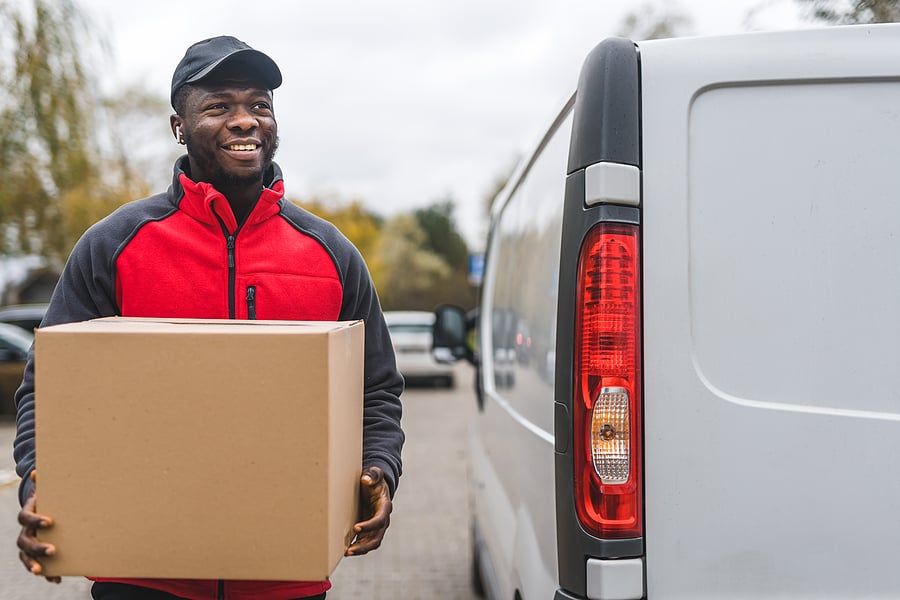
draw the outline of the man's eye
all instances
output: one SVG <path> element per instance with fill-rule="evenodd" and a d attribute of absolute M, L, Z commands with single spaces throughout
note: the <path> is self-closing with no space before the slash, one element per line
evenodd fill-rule
<path fill-rule="evenodd" d="M 269 104 L 265 102 L 259 102 L 255 104 L 255 108 L 262 110 L 271 110 L 271 108 Z"/>

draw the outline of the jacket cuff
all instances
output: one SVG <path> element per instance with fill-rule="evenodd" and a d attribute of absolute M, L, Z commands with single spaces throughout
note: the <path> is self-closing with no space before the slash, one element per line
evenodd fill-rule
<path fill-rule="evenodd" d="M 28 498 L 34 493 L 35 485 L 31 478 L 31 473 L 29 472 L 21 479 L 18 492 L 19 492 L 19 499 L 20 507 L 24 505 Z"/>

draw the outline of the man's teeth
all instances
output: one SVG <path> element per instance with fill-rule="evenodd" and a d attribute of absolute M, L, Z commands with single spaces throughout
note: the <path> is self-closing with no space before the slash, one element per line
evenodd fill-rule
<path fill-rule="evenodd" d="M 228 146 L 228 149 L 234 151 L 251 151 L 257 149 L 257 144 L 234 144 Z"/>

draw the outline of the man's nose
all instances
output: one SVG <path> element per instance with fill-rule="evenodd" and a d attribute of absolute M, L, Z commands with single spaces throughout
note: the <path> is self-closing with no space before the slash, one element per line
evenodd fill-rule
<path fill-rule="evenodd" d="M 228 125 L 229 129 L 236 129 L 244 131 L 258 127 L 259 122 L 249 109 L 250 108 L 239 104 L 235 109 L 229 120 Z"/>

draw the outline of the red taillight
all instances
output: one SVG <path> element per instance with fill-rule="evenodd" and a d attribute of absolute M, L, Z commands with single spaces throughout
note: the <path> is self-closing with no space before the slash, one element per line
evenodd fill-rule
<path fill-rule="evenodd" d="M 642 536 L 641 391 L 639 234 L 637 225 L 614 223 L 600 223 L 587 234 L 579 260 L 575 340 L 575 371 L 573 408 L 575 451 L 575 500 L 580 522 L 586 530 L 602 538 L 630 538 Z"/>

